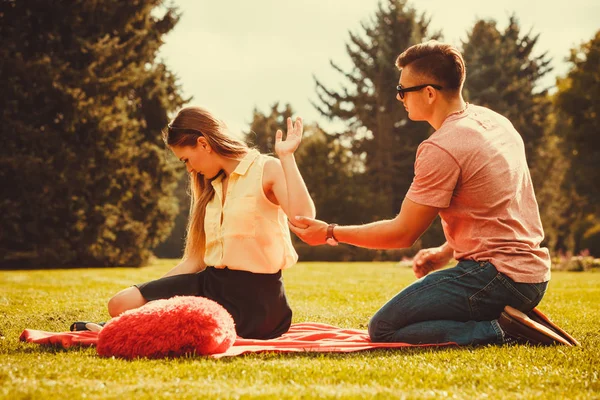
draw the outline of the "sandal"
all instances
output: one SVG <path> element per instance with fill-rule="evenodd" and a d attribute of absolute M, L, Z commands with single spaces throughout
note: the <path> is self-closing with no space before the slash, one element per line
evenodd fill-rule
<path fill-rule="evenodd" d="M 95 325 L 102 327 L 106 324 L 106 322 L 94 323 L 87 322 L 81 321 L 77 321 L 79 322 L 74 322 L 70 327 L 70 331 L 87 331 L 98 330 L 96 329 L 90 329 L 87 324 Z"/>

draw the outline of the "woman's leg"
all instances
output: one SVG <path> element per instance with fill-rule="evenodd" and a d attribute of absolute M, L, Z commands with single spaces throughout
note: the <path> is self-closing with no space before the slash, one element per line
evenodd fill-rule
<path fill-rule="evenodd" d="M 496 320 L 507 304 L 526 312 L 534 308 L 543 296 L 547 284 L 530 284 L 516 283 L 497 271 L 493 265 L 485 262 L 463 261 L 453 268 L 435 272 L 415 282 L 400 292 L 375 314 L 369 324 L 369 333 L 373 341 L 385 342 L 426 343 L 440 343 L 453 342 L 460 345 L 502 342 L 503 334 Z"/>
<path fill-rule="evenodd" d="M 115 317 L 128 310 L 137 308 L 147 303 L 147 301 L 142 295 L 140 291 L 137 287 L 133 286 L 122 290 L 115 295 L 109 300 L 108 305 L 108 311 L 111 317 Z"/>
<path fill-rule="evenodd" d="M 115 317 L 128 310 L 140 307 L 150 301 L 161 299 L 168 299 L 175 296 L 204 296 L 203 289 L 204 271 L 193 274 L 185 274 L 175 275 L 136 285 L 122 290 L 110 299 L 108 303 L 108 311 L 111 317 Z"/>

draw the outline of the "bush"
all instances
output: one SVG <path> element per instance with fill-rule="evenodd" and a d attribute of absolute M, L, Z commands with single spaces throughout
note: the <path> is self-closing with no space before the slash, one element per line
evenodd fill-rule
<path fill-rule="evenodd" d="M 391 250 L 375 250 L 356 247 L 342 244 L 338 246 L 330 246 L 326 245 L 320 246 L 310 246 L 302 242 L 293 244 L 299 256 L 299 261 L 398 261 L 404 258 L 413 256 L 417 251 L 413 249 Z"/>
<path fill-rule="evenodd" d="M 553 258 L 552 265 L 553 270 L 563 271 L 578 272 L 590 271 L 594 268 L 600 268 L 600 259 L 595 259 L 590 256 L 574 256 L 572 257 L 567 257 Z"/>

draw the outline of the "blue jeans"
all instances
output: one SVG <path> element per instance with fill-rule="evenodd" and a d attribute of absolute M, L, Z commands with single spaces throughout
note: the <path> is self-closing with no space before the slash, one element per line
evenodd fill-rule
<path fill-rule="evenodd" d="M 372 342 L 401 342 L 414 344 L 427 343 L 442 343 L 453 342 L 459 345 L 472 345 L 503 342 L 503 334 L 497 321 L 506 304 L 524 312 L 528 312 L 538 305 L 546 290 L 548 282 L 538 283 L 517 283 L 497 270 L 491 263 L 466 260 L 458 263 L 455 267 L 434 272 L 418 280 L 401 291 L 378 311 L 369 321 L 369 334 Z"/>

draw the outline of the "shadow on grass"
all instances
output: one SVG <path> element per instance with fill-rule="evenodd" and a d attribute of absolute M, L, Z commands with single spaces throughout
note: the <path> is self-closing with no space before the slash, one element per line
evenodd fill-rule
<path fill-rule="evenodd" d="M 79 265 L 75 266 L 55 265 L 45 266 L 25 264 L 20 265 L 20 264 L 9 263 L 7 264 L 0 264 L 0 271 L 27 271 L 50 270 L 69 270 L 92 269 L 100 269 L 125 268 L 138 269 L 150 266 L 149 264 L 138 266 L 125 265 L 117 266 L 112 265 L 110 266 L 83 266 Z"/>
<path fill-rule="evenodd" d="M 311 351 L 301 352 L 282 353 L 274 352 L 248 353 L 237 356 L 220 358 L 219 361 L 232 361 L 238 358 L 247 359 L 253 358 L 258 359 L 298 358 L 303 359 L 318 359 L 323 358 L 344 360 L 358 358 L 376 358 L 381 356 L 401 354 L 405 356 L 413 356 L 431 353 L 445 352 L 464 349 L 467 347 L 460 347 L 453 345 L 444 345 L 446 346 L 410 347 L 371 349 L 352 352 L 309 352 Z"/>
<path fill-rule="evenodd" d="M 21 342 L 21 346 L 18 348 L 10 350 L 3 354 L 9 355 L 26 354 L 49 354 L 70 353 L 83 352 L 89 350 L 93 350 L 95 354 L 95 348 L 92 346 L 74 346 L 67 348 L 62 347 L 57 345 L 40 345 L 32 343 Z"/>
<path fill-rule="evenodd" d="M 392 356 L 400 354 L 404 356 L 415 356 L 442 352 L 463 351 L 467 350 L 471 351 L 478 348 L 465 346 L 461 347 L 453 345 L 444 345 L 446 346 L 408 347 L 389 349 L 373 349 L 342 353 L 332 352 L 285 352 L 287 353 L 268 351 L 257 353 L 247 353 L 235 356 L 231 356 L 219 358 L 214 358 L 207 356 L 190 354 L 179 357 L 147 358 L 146 357 L 138 358 L 132 360 L 122 359 L 124 361 L 139 361 L 143 360 L 152 361 L 163 360 L 178 363 L 188 363 L 192 361 L 209 361 L 228 364 L 241 361 L 257 360 L 301 359 L 310 360 L 320 359 L 339 360 L 349 360 L 363 358 L 378 358 L 382 356 Z M 21 347 L 10 351 L 4 354 L 35 354 L 42 353 L 46 354 L 69 353 L 81 353 L 93 350 L 95 353 L 95 346 L 74 346 L 66 348 L 56 345 L 41 345 L 25 342 L 21 342 Z"/>

